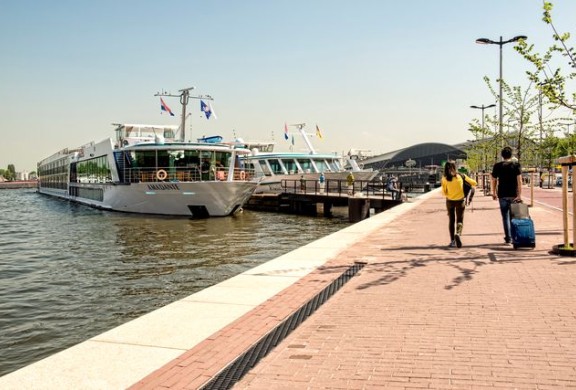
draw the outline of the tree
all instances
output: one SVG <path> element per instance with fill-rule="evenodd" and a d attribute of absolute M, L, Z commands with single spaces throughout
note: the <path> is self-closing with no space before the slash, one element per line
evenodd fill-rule
<path fill-rule="evenodd" d="M 568 94 L 566 84 L 567 81 L 576 79 L 576 52 L 574 48 L 567 45 L 570 38 L 570 32 L 559 33 L 553 22 L 552 15 L 553 4 L 551 2 L 543 1 L 543 16 L 542 20 L 551 27 L 553 33 L 552 38 L 556 43 L 549 47 L 543 55 L 535 52 L 533 44 L 528 45 L 526 41 L 521 41 L 514 47 L 523 57 L 534 65 L 536 70 L 527 72 L 529 78 L 553 104 L 566 107 L 572 110 L 576 110 L 576 93 Z M 559 60 L 567 60 L 569 69 L 567 74 L 559 67 L 555 67 L 554 62 L 560 59 L 557 57 L 565 57 Z"/>
<path fill-rule="evenodd" d="M 16 179 L 16 175 L 15 168 L 13 164 L 9 164 L 5 170 L 4 169 L 0 169 L 0 176 L 2 176 L 8 181 L 12 181 Z"/>
<path fill-rule="evenodd" d="M 489 169 L 490 166 L 497 161 L 499 150 L 498 151 L 499 146 L 495 131 L 486 126 L 482 127 L 481 122 L 476 118 L 468 125 L 470 126 L 469 130 L 474 137 L 474 141 L 467 150 L 468 157 L 467 162 L 472 170 L 479 171 Z M 485 116 L 484 123 L 492 124 L 496 122 Z M 489 158 L 490 155 L 494 158 Z"/>
<path fill-rule="evenodd" d="M 555 160 L 560 156 L 558 147 L 560 139 L 552 134 L 548 134 L 539 145 L 540 146 L 539 150 L 542 161 L 542 168 L 552 169 Z"/>
<path fill-rule="evenodd" d="M 521 161 L 525 151 L 532 153 L 532 160 L 529 165 L 538 165 L 537 159 L 533 151 L 537 148 L 534 140 L 537 133 L 541 133 L 544 126 L 549 126 L 563 119 L 561 118 L 544 119 L 542 115 L 542 107 L 549 106 L 548 101 L 542 98 L 542 93 L 538 90 L 532 89 L 532 83 L 524 90 L 519 86 L 511 86 L 502 80 L 502 98 L 504 110 L 502 127 L 507 130 L 503 136 L 506 143 L 516 148 L 518 161 Z M 499 99 L 499 93 L 492 85 L 490 80 L 487 76 L 483 78 L 495 99 Z M 488 123 L 497 124 L 496 119 L 487 118 Z M 493 133 L 495 139 L 499 139 L 499 134 Z M 535 122 L 534 118 L 539 118 Z"/>

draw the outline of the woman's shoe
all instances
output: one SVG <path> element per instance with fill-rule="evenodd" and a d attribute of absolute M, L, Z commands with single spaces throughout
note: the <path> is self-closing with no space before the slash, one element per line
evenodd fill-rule
<path fill-rule="evenodd" d="M 457 233 L 455 236 L 455 242 L 457 247 L 460 248 L 462 247 L 462 243 L 460 237 L 459 233 L 458 235 Z"/>

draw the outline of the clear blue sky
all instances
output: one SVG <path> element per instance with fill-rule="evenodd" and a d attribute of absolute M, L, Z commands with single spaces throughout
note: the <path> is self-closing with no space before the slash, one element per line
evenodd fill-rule
<path fill-rule="evenodd" d="M 195 86 L 194 94 L 212 94 L 218 119 L 208 121 L 202 117 L 197 100 L 190 103 L 189 138 L 219 134 L 230 140 L 234 134 L 247 140 L 276 140 L 278 150 L 288 150 L 290 145 L 282 137 L 284 124 L 305 122 L 310 133 L 318 123 L 325 138 L 312 140 L 318 152 L 346 152 L 353 147 L 383 153 L 423 142 L 459 143 L 471 138 L 467 125 L 481 113 L 468 107 L 495 102 L 482 78 L 486 75 L 495 80 L 498 76 L 498 45 L 475 45 L 475 38 L 508 39 L 524 33 L 542 51 L 552 43 L 550 29 L 541 20 L 541 0 L 486 0 L 479 2 L 456 0 L 415 0 L 399 1 L 377 0 L 245 0 L 199 1 L 99 0 L 3 1 L 0 14 L 0 168 L 14 163 L 17 171 L 36 169 L 36 162 L 66 147 L 74 147 L 113 136 L 111 123 L 179 124 L 180 106 L 176 98 L 164 98 L 177 116 L 160 115 L 160 105 L 155 93 Z M 508 45 L 504 45 L 504 78 L 511 84 L 526 84 L 524 73 L 530 66 Z M 556 0 L 554 16 L 560 30 L 574 32 L 575 0 Z M 296 137 L 295 151 L 305 148 L 303 142 Z"/>

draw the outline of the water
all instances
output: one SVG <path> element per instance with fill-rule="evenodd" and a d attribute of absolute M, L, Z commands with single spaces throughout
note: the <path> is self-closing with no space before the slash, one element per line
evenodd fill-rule
<path fill-rule="evenodd" d="M 202 220 L 150 217 L 102 211 L 40 195 L 33 190 L 0 190 L 0 352 L 0 376 L 57 352 L 160 307 L 217 283 L 349 225 L 344 214 L 333 219 L 315 218 L 247 211 L 232 217 Z"/>

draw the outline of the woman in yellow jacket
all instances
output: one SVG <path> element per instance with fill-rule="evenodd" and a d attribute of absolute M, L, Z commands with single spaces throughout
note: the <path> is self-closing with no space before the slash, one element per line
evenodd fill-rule
<path fill-rule="evenodd" d="M 476 181 L 466 175 L 460 175 L 457 171 L 455 161 L 447 161 L 444 167 L 444 175 L 441 182 L 442 190 L 446 198 L 446 206 L 449 218 L 449 222 L 450 242 L 449 247 L 462 247 L 461 235 L 463 228 L 463 220 L 466 201 L 464 193 L 464 180 L 474 187 L 478 184 Z"/>

